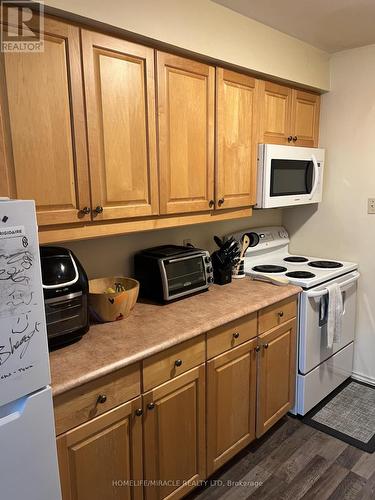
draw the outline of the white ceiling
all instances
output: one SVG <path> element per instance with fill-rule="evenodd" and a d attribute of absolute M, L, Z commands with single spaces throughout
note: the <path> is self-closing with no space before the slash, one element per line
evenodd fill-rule
<path fill-rule="evenodd" d="M 314 46 L 331 53 L 347 49 L 368 45 L 375 43 L 375 0 L 212 0 L 216 2 L 246 16 L 306 42 Z"/>

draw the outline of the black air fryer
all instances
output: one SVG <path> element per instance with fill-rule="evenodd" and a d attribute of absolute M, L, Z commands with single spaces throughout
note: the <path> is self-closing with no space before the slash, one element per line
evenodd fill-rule
<path fill-rule="evenodd" d="M 63 247 L 41 246 L 40 250 L 42 275 L 48 340 L 50 351 L 79 340 L 89 330 L 88 299 L 88 280 L 85 271 L 73 252 Z"/>

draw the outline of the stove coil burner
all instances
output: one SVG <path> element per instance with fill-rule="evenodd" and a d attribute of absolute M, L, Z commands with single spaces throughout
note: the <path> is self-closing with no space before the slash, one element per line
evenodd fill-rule
<path fill-rule="evenodd" d="M 286 273 L 286 276 L 291 278 L 310 279 L 315 277 L 315 274 L 312 273 L 307 271 L 292 271 L 294 272 L 290 272 Z"/>
<path fill-rule="evenodd" d="M 296 263 L 303 263 L 308 262 L 308 258 L 301 256 L 291 256 L 283 259 L 285 262 Z"/>
<path fill-rule="evenodd" d="M 281 266 L 273 265 L 260 265 L 252 268 L 253 271 L 264 273 L 281 273 L 287 271 L 287 268 Z"/>
<path fill-rule="evenodd" d="M 319 268 L 331 269 L 343 267 L 343 264 L 339 262 L 323 260 L 318 260 L 320 261 L 313 261 L 308 263 L 308 265 L 312 267 Z"/>

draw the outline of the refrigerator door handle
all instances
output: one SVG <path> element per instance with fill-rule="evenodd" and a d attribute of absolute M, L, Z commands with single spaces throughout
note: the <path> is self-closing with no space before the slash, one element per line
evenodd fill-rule
<path fill-rule="evenodd" d="M 0 428 L 21 417 L 25 409 L 28 400 L 28 396 L 19 399 L 13 402 L 7 404 L 0 408 Z"/>

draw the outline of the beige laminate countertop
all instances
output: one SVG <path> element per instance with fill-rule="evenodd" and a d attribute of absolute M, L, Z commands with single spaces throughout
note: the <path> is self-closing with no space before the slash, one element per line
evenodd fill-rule
<path fill-rule="evenodd" d="M 131 315 L 127 318 L 118 322 L 91 325 L 89 332 L 79 342 L 53 352 L 50 356 L 53 395 L 57 395 L 111 372 L 141 360 L 149 356 L 229 322 L 299 293 L 301 289 L 293 285 L 279 286 L 255 281 L 245 278 L 224 286 L 214 285 L 209 291 L 186 298 L 167 305 L 161 305 L 141 302 L 137 303 Z"/>

